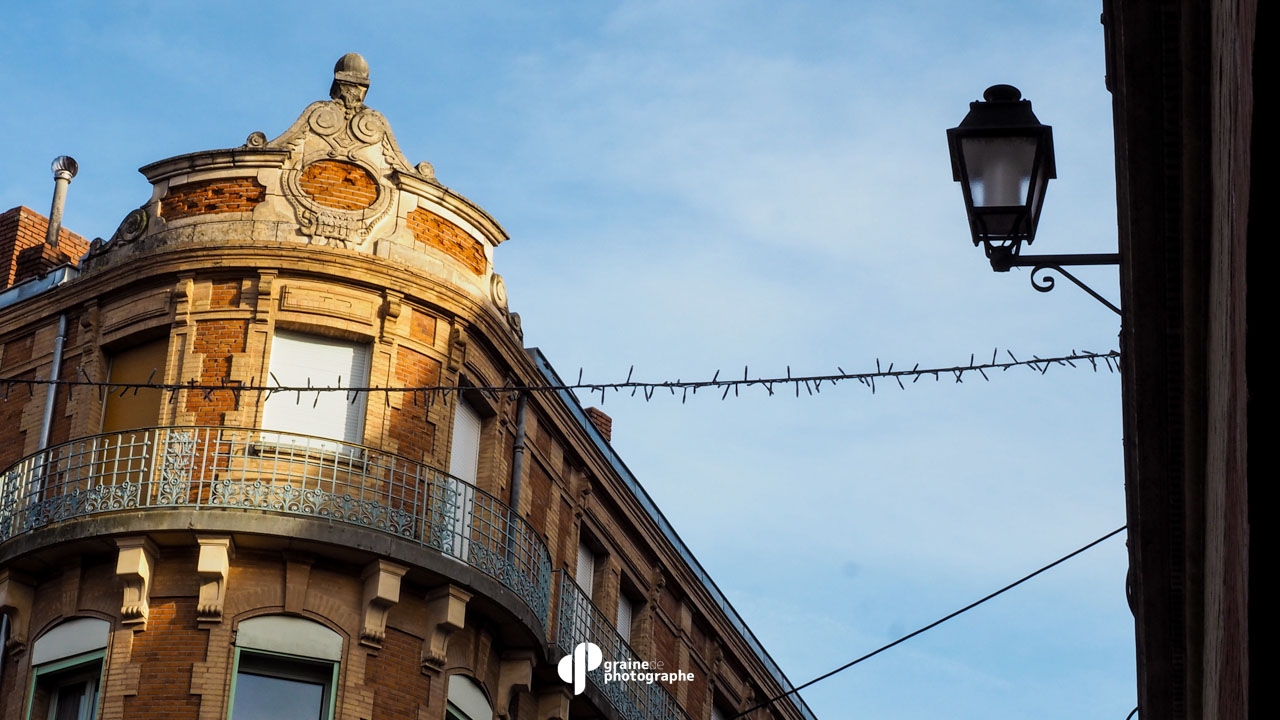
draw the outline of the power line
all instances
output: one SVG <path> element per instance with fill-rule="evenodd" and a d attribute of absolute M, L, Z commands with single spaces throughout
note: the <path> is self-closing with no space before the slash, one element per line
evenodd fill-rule
<path fill-rule="evenodd" d="M 921 368 L 919 362 L 909 369 L 896 368 L 892 362 L 884 369 L 876 358 L 876 370 L 857 373 L 847 372 L 839 366 L 836 373 L 793 376 L 788 365 L 784 376 L 752 377 L 745 366 L 741 378 L 722 378 L 718 369 L 711 379 L 649 381 L 633 380 L 634 364 L 625 379 L 617 382 L 583 382 L 581 368 L 576 383 L 490 386 L 443 385 L 387 387 L 343 386 L 339 377 L 337 385 L 321 385 L 289 386 L 259 383 L 255 377 L 246 385 L 236 381 L 208 384 L 190 380 L 184 383 L 128 383 L 93 381 L 81 367 L 78 379 L 0 378 L 0 393 L 6 401 L 13 387 L 22 386 L 32 393 L 37 386 L 48 385 L 97 388 L 103 395 L 151 389 L 175 393 L 184 391 L 203 393 L 207 399 L 215 392 L 265 392 L 269 397 L 277 393 L 296 393 L 299 401 L 304 393 L 338 392 L 374 394 L 408 393 L 429 403 L 437 395 L 447 400 L 452 393 L 477 392 L 489 395 L 524 392 L 586 391 L 591 394 L 599 393 L 603 404 L 608 391 L 621 392 L 629 390 L 632 397 L 640 393 L 646 401 L 662 390 L 680 395 L 682 403 L 700 390 L 720 391 L 722 401 L 731 392 L 737 397 L 742 388 L 759 387 L 772 397 L 779 390 L 791 389 L 798 398 L 802 389 L 809 395 L 820 393 L 824 383 L 833 387 L 842 381 L 854 381 L 875 394 L 878 382 L 892 381 L 905 390 L 904 379 L 914 383 L 931 376 L 935 381 L 947 378 L 959 383 L 976 373 L 989 382 L 988 371 L 1005 371 L 1019 366 L 1043 374 L 1054 365 L 1076 368 L 1087 364 L 1095 373 L 1102 365 L 1110 372 L 1116 371 L 1120 352 L 1073 351 L 1068 355 L 1019 359 L 1006 349 L 1007 360 L 1000 359 L 1000 350 L 994 350 L 991 361 L 979 363 L 972 353 L 968 364 Z"/>
<path fill-rule="evenodd" d="M 1025 576 L 1003 587 L 968 605 L 841 666 L 754 706 L 733 716 L 729 720 L 742 717 L 758 709 L 766 707 L 803 689 L 835 675 L 946 622 L 1010 590 L 1119 534 L 1126 529 L 1128 525 L 1120 527 Z"/>

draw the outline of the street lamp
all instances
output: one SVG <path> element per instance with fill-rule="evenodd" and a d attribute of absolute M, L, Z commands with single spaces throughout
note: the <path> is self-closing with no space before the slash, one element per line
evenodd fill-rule
<path fill-rule="evenodd" d="M 1051 127 L 1040 123 L 1018 89 L 1009 85 L 994 85 L 985 90 L 982 101 L 971 103 L 969 112 L 959 126 L 947 130 L 954 180 L 961 183 L 974 246 L 982 245 L 994 271 L 1006 272 L 1013 267 L 1032 267 L 1032 287 L 1044 293 L 1054 288 L 1052 277 L 1036 278 L 1041 271 L 1055 270 L 1119 314 L 1119 309 L 1065 270 L 1064 266 L 1093 265 L 1116 265 L 1119 261 L 1118 253 L 1023 256 L 1021 252 L 1023 244 L 1033 244 L 1048 181 L 1056 177 Z"/>

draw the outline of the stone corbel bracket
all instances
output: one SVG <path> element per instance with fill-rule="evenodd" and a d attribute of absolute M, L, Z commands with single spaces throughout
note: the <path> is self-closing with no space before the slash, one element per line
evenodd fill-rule
<path fill-rule="evenodd" d="M 197 570 L 200 580 L 197 610 L 197 622 L 221 623 L 225 601 L 230 560 L 234 557 L 234 544 L 230 536 L 197 536 L 199 551 Z"/>
<path fill-rule="evenodd" d="M 530 651 L 511 651 L 503 655 L 500 663 L 499 680 L 496 701 L 496 715 L 503 720 L 508 720 L 511 701 L 517 692 L 530 690 L 532 686 L 532 673 L 535 662 L 534 654 Z"/>
<path fill-rule="evenodd" d="M 465 364 L 466 360 L 467 339 L 459 324 L 455 323 L 450 329 L 449 345 L 448 352 L 448 369 L 452 372 L 459 372 Z"/>
<path fill-rule="evenodd" d="M 384 293 L 384 300 L 381 313 L 382 319 L 380 331 L 380 342 L 390 342 L 399 318 L 403 310 L 403 294 L 387 289 Z"/>
<path fill-rule="evenodd" d="M 447 645 L 450 635 L 465 627 L 465 606 L 472 596 L 469 592 L 450 584 L 432 590 L 426 595 L 427 613 L 427 636 L 423 643 L 422 663 L 424 668 L 443 670 L 447 656 Z"/>
<path fill-rule="evenodd" d="M 145 536 L 120 538 L 116 540 L 119 551 L 116 574 L 123 582 L 123 600 L 121 608 L 121 623 L 125 625 L 140 625 L 139 629 L 144 629 L 149 613 L 149 593 L 156 560 L 157 551 L 153 543 Z"/>
<path fill-rule="evenodd" d="M 409 568 L 384 560 L 377 560 L 366 566 L 362 578 L 364 582 L 363 601 L 364 610 L 360 638 L 360 644 L 381 649 L 385 635 L 387 618 L 391 607 L 399 601 L 401 579 Z"/>
<path fill-rule="evenodd" d="M 265 323 L 269 320 L 272 309 L 272 304 L 276 297 L 276 281 L 278 273 L 275 269 L 265 270 L 259 271 L 254 310 L 254 323 Z"/>
<path fill-rule="evenodd" d="M 567 687 L 564 688 L 556 688 L 540 693 L 537 699 L 537 711 L 536 716 L 541 719 L 550 720 L 570 720 L 570 704 L 573 696 Z"/>
<path fill-rule="evenodd" d="M 31 584 L 22 580 L 12 570 L 6 569 L 0 572 L 0 612 L 9 618 L 9 630 L 5 650 L 16 651 L 23 649 L 27 644 L 34 590 Z"/>

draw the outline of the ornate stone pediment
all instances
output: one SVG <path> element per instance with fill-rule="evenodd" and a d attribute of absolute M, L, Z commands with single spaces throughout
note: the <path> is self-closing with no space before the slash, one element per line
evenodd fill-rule
<path fill-rule="evenodd" d="M 360 55 L 351 52 L 337 62 L 329 100 L 316 102 L 307 107 L 290 128 L 276 138 L 263 144 L 260 136 L 251 135 L 246 145 L 262 143 L 262 147 L 289 151 L 280 188 L 295 210 L 300 231 L 316 244 L 353 247 L 360 246 L 391 206 L 394 189 L 386 179 L 391 171 L 417 175 L 400 150 L 387 119 L 363 103 L 369 84 L 368 65 Z M 435 183 L 434 176 L 422 179 Z"/>
<path fill-rule="evenodd" d="M 493 251 L 508 235 L 481 207 L 439 183 L 429 162 L 411 164 L 403 154 L 385 117 L 363 103 L 370 83 L 368 63 L 352 52 L 336 63 L 329 99 L 309 104 L 285 132 L 270 140 L 263 132 L 252 132 L 241 147 L 192 153 L 165 159 L 140 168 L 153 186 L 152 198 L 127 216 L 109 241 L 94 241 L 85 265 L 90 270 L 149 256 L 174 245 L 240 243 L 288 246 L 293 243 L 322 246 L 378 257 L 468 293 L 519 333 L 518 320 L 508 312 L 505 284 L 493 271 Z"/>

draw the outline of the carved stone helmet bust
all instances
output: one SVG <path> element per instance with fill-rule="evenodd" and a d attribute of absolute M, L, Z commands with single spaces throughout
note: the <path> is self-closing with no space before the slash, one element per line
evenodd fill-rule
<path fill-rule="evenodd" d="M 368 63 L 359 53 L 348 53 L 340 58 L 335 65 L 334 72 L 334 79 L 330 91 L 330 97 L 334 100 L 338 100 L 349 106 L 362 104 L 370 84 Z"/>

